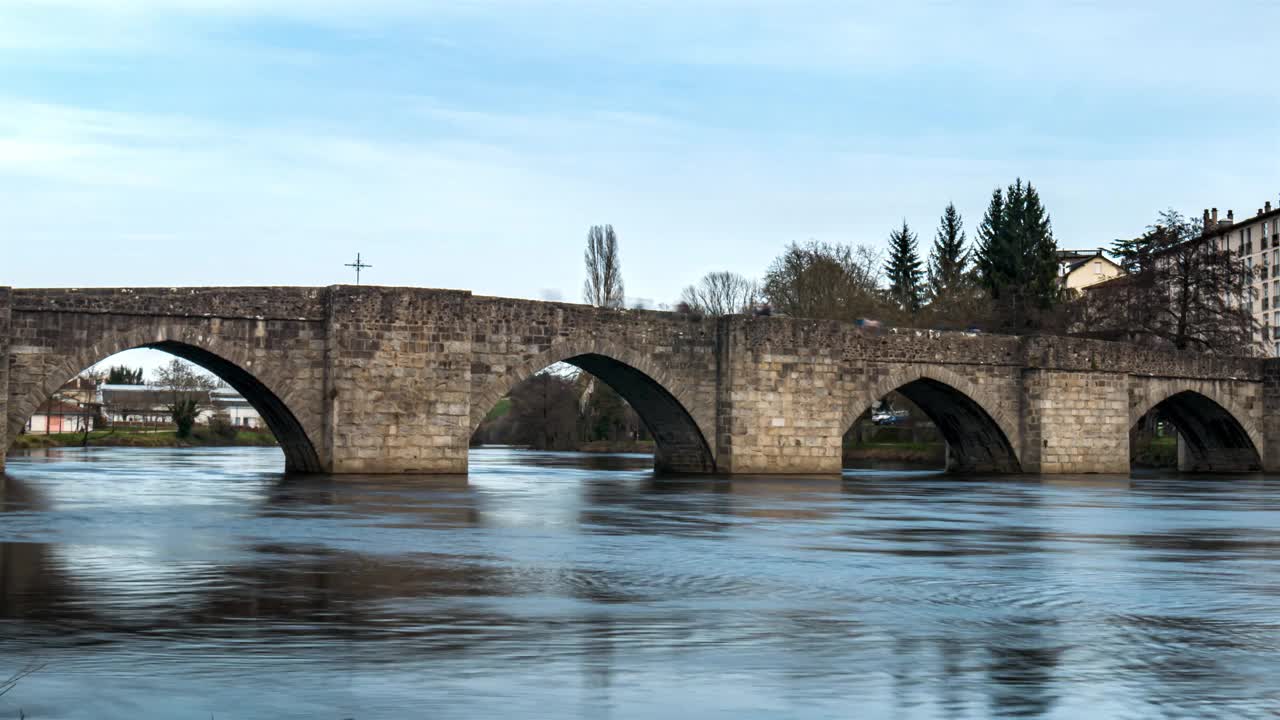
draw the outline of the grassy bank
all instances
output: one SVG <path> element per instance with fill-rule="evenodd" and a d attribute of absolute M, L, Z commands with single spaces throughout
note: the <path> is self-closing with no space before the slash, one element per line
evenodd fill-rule
<path fill-rule="evenodd" d="M 233 438 L 212 433 L 206 428 L 196 428 L 188 438 L 179 438 L 175 432 L 102 431 L 90 432 L 87 437 L 82 433 L 38 434 L 21 434 L 16 439 L 13 449 L 35 449 L 57 447 L 78 447 L 82 446 L 103 447 L 206 447 L 229 446 L 275 446 L 277 442 L 272 434 L 265 430 L 238 430 Z"/>

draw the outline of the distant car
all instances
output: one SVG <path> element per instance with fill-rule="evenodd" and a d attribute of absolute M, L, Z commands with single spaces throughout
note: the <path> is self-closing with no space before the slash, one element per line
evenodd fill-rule
<path fill-rule="evenodd" d="M 871 417 L 872 422 L 877 425 L 894 425 L 906 419 L 909 415 L 907 411 L 903 410 L 877 410 L 872 412 Z"/>

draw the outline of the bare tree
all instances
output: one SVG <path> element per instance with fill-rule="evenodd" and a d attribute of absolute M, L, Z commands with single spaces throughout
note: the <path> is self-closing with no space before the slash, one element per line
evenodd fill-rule
<path fill-rule="evenodd" d="M 724 271 L 707 273 L 697 284 L 686 287 L 680 299 L 693 311 L 708 315 L 716 316 L 748 313 L 760 297 L 757 283 L 739 274 Z"/>
<path fill-rule="evenodd" d="M 197 371 L 192 365 L 175 357 L 169 364 L 156 369 L 154 386 L 168 393 L 169 397 L 168 409 L 173 421 L 177 426 L 177 436 L 183 438 L 188 437 L 201 410 L 209 404 L 209 393 L 216 385 L 215 379 Z"/>
<path fill-rule="evenodd" d="M 612 225 L 597 226 L 590 227 L 584 259 L 587 277 L 584 283 L 584 301 L 595 307 L 624 308 L 624 290 L 619 258 L 617 238 Z"/>
<path fill-rule="evenodd" d="M 1116 242 L 1114 252 L 1128 275 L 1086 288 L 1081 297 L 1075 301 L 1078 334 L 1147 344 L 1230 354 L 1256 354 L 1255 338 L 1257 327 L 1250 308 L 1252 273 L 1242 256 L 1223 243 L 1204 237 L 1199 223 L 1167 209 L 1141 238 Z"/>
<path fill-rule="evenodd" d="M 801 317 L 844 320 L 881 316 L 891 311 L 880 286 L 881 253 L 867 246 L 852 246 L 811 241 L 804 245 L 793 243 L 771 265 L 766 274 L 762 294 L 776 312 Z"/>

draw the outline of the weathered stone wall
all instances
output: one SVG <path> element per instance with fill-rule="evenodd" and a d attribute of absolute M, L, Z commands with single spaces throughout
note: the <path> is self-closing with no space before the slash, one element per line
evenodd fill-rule
<path fill-rule="evenodd" d="M 5 461 L 4 456 L 9 444 L 8 436 L 9 430 L 9 396 L 8 392 L 9 382 L 9 349 L 11 332 L 10 328 L 11 318 L 11 289 L 7 287 L 0 287 L 0 418 L 5 418 L 6 422 L 0 424 L 0 471 L 3 471 Z"/>
<path fill-rule="evenodd" d="M 16 436 L 38 405 L 48 399 L 62 384 L 90 366 L 118 352 L 137 347 L 159 347 L 211 368 L 252 401 L 280 438 L 293 469 L 315 471 L 327 466 L 327 449 L 320 443 L 323 413 L 324 324 L 315 320 L 237 315 L 250 306 L 231 297 L 220 313 L 205 294 L 166 290 L 52 291 L 47 301 L 40 291 L 14 291 L 9 331 L 6 429 L 10 439 Z M 252 289 L 249 293 L 268 308 L 271 289 Z M 298 296 L 296 289 L 282 290 L 283 300 Z M 149 298 L 155 313 L 144 313 Z M 316 307 L 304 314 L 317 315 Z"/>
<path fill-rule="evenodd" d="M 331 289 L 326 394 L 329 401 L 328 432 L 332 438 L 332 470 L 338 473 L 453 473 L 466 471 L 470 425 L 471 347 L 468 292 L 342 285 Z"/>
<path fill-rule="evenodd" d="M 1032 368 L 1023 372 L 1023 438 L 1022 469 L 1027 472 L 1051 474 L 1064 473 L 1127 473 L 1129 469 L 1129 429 L 1127 376 L 1119 373 L 1072 371 Z"/>
<path fill-rule="evenodd" d="M 774 317 L 702 318 L 678 314 L 472 296 L 468 292 L 409 288 L 335 286 L 327 288 L 176 288 L 0 291 L 0 389 L 0 408 L 6 409 L 0 442 L 20 429 L 33 409 L 75 373 L 117 351 L 140 346 L 161 347 L 219 372 L 257 405 L 284 443 L 291 468 L 353 473 L 466 471 L 469 437 L 486 413 L 512 386 L 557 361 L 575 363 L 610 384 L 638 410 L 658 439 L 657 467 L 675 471 L 741 473 L 836 473 L 840 470 L 841 438 L 855 419 L 885 394 L 898 389 L 930 415 L 951 445 L 953 467 L 965 471 L 1128 472 L 1128 429 L 1140 414 L 1163 402 L 1200 441 L 1196 464 L 1219 467 L 1258 449 L 1272 468 L 1280 465 L 1279 445 L 1280 365 L 1257 360 L 1149 350 L 1115 343 L 1064 338 L 1021 338 L 908 330 L 865 334 L 849 324 Z"/>
<path fill-rule="evenodd" d="M 658 468 L 691 472 L 715 471 L 714 444 L 716 381 L 716 320 L 644 310 L 600 309 L 578 305 L 473 296 L 469 303 L 471 330 L 471 431 L 513 386 L 556 362 L 568 362 L 583 368 L 611 386 L 638 411 L 658 441 Z"/>
<path fill-rule="evenodd" d="M 1263 372 L 1262 429 L 1264 447 L 1263 462 L 1265 470 L 1269 472 L 1280 472 L 1280 359 L 1265 360 Z"/>
<path fill-rule="evenodd" d="M 717 438 L 720 465 L 729 472 L 831 473 L 840 471 L 842 437 L 855 420 L 888 392 L 908 387 L 907 394 L 946 431 L 954 429 L 950 439 L 974 451 L 972 469 L 1016 469 L 1019 429 L 1021 348 L 1018 339 L 923 331 L 888 331 L 866 334 L 850 324 L 795 319 L 734 317 L 722 320 L 721 359 L 722 374 Z M 957 408 L 963 409 L 951 423 L 939 416 Z M 963 407 L 956 401 L 965 396 L 972 399 L 974 408 Z M 1004 445 L 1000 460 L 990 457 L 996 445 Z"/>
<path fill-rule="evenodd" d="M 14 310 L 53 312 L 128 315 L 151 317 L 207 317 L 321 321 L 325 319 L 324 302 L 328 288 L 276 287 L 260 287 L 136 288 L 36 289 L 18 289 L 13 291 Z"/>

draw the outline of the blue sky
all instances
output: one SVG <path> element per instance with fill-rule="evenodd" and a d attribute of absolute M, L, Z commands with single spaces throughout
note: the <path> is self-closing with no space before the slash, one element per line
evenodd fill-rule
<path fill-rule="evenodd" d="M 0 4 L 0 284 L 23 286 L 278 284 L 323 285 L 352 280 L 344 265 L 359 251 L 374 265 L 365 282 L 471 289 L 477 293 L 577 301 L 581 291 L 581 251 L 589 224 L 610 222 L 618 229 L 628 296 L 667 303 L 706 271 L 727 269 L 758 277 L 788 241 L 809 239 L 880 244 L 904 217 L 927 242 L 947 201 L 955 201 L 972 231 L 992 189 L 1022 175 L 1038 185 L 1062 246 L 1095 247 L 1138 232 L 1162 209 L 1234 208 L 1238 214 L 1280 200 L 1280 92 L 1276 79 L 1280 3 L 1079 3 L 889 3 L 666 0 L 635 2 L 476 0 L 436 3 L 419 0 L 3 0 Z"/>

